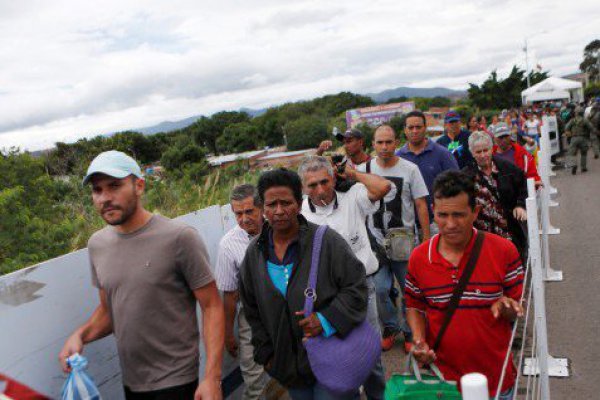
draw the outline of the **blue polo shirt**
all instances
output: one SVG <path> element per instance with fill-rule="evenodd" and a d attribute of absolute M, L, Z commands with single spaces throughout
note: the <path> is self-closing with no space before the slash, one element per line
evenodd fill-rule
<path fill-rule="evenodd" d="M 458 163 L 452 154 L 444 147 L 428 138 L 426 147 L 421 153 L 416 154 L 409 149 L 408 144 L 406 144 L 396 152 L 396 155 L 417 165 L 422 175 L 429 192 L 427 199 L 430 221 L 433 221 L 432 204 L 433 183 L 436 177 L 442 172 L 448 170 L 458 170 Z"/>
<path fill-rule="evenodd" d="M 268 233 L 269 241 L 267 267 L 268 274 L 272 282 L 279 292 L 285 297 L 287 296 L 287 287 L 294 268 L 298 265 L 299 257 L 299 243 L 297 239 L 291 242 L 286 250 L 283 260 L 279 260 L 275 252 L 272 229 Z M 331 324 L 320 312 L 315 312 L 320 321 L 323 331 L 323 337 L 329 337 L 338 332 Z"/>

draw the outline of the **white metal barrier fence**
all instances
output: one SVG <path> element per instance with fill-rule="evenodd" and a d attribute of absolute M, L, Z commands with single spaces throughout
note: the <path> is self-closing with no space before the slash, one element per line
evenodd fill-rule
<path fill-rule="evenodd" d="M 550 221 L 550 208 L 559 204 L 550 197 L 559 191 L 551 185 L 550 177 L 555 175 L 551 172 L 549 131 L 542 128 L 541 148 L 538 154 L 538 169 L 543 185 L 540 189 L 536 190 L 534 180 L 528 179 L 528 197 L 526 201 L 528 234 L 529 242 L 526 275 L 523 285 L 524 289 L 521 302 L 525 309 L 525 317 L 515 322 L 511 339 L 507 351 L 506 362 L 513 351 L 512 347 L 516 334 L 520 334 L 522 342 L 519 350 L 515 354 L 518 374 L 514 388 L 514 398 L 547 400 L 551 398 L 549 377 L 569 377 L 569 367 L 567 358 L 556 358 L 551 355 L 548 346 L 548 336 L 546 315 L 544 282 L 552 281 L 557 282 L 563 280 L 563 272 L 551 268 L 549 245 L 549 235 L 560 235 L 560 229 L 555 228 Z M 487 380 L 482 374 L 467 374 L 461 380 L 464 400 L 486 400 L 488 396 Z M 502 385 L 502 378 L 495 399 L 499 399 L 499 390 Z M 533 318 L 529 317 L 533 309 Z M 517 389 L 524 393 L 517 394 Z M 505 362 L 502 377 L 504 378 Z"/>

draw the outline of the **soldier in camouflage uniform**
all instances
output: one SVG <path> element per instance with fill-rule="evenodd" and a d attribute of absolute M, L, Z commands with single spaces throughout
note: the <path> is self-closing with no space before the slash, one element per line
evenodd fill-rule
<path fill-rule="evenodd" d="M 600 97 L 597 97 L 589 115 L 589 120 L 596 130 L 597 134 L 600 132 Z M 600 139 L 598 135 L 591 134 L 591 143 L 594 154 L 594 158 L 597 159 L 600 157 Z"/>
<path fill-rule="evenodd" d="M 568 155 L 571 158 L 572 174 L 575 175 L 577 171 L 577 157 L 578 150 L 581 154 L 581 168 L 582 172 L 587 172 L 587 154 L 589 147 L 589 142 L 591 135 L 596 135 L 597 131 L 590 122 L 583 117 L 583 108 L 578 107 L 575 113 L 575 117 L 569 121 L 565 128 L 566 135 L 571 138 Z"/>

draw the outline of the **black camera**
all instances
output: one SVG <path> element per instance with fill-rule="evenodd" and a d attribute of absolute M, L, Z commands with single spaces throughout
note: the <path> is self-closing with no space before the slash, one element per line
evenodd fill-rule
<path fill-rule="evenodd" d="M 331 159 L 336 168 L 337 174 L 343 174 L 345 170 L 345 167 L 347 160 L 345 156 L 341 154 L 332 154 Z"/>

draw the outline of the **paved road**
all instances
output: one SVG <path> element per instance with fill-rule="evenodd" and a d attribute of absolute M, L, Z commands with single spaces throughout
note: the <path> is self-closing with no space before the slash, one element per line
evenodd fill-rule
<path fill-rule="evenodd" d="M 561 229 L 561 235 L 550 236 L 551 268 L 563 270 L 564 278 L 562 282 L 546 284 L 547 309 L 550 353 L 556 357 L 567 357 L 571 362 L 571 377 L 564 379 L 551 378 L 551 399 L 600 399 L 600 379 L 598 372 L 600 365 L 600 160 L 594 160 L 588 152 L 589 172 L 572 176 L 569 171 L 558 171 L 557 176 L 551 179 L 553 185 L 558 189 L 560 206 L 551 209 L 551 221 L 554 226 Z"/>
<path fill-rule="evenodd" d="M 551 399 L 600 399 L 600 378 L 597 373 L 600 368 L 600 160 L 594 160 L 592 155 L 588 160 L 589 172 L 572 176 L 569 171 L 557 171 L 557 176 L 550 179 L 553 185 L 558 189 L 560 207 L 551 208 L 551 223 L 561 229 L 561 234 L 550 237 L 550 256 L 552 268 L 562 270 L 565 278 L 563 282 L 546 284 L 549 342 L 550 353 L 556 357 L 567 357 L 571 363 L 571 377 L 563 379 L 551 378 Z M 404 371 L 404 354 L 401 343 L 397 343 L 393 350 L 384 354 L 384 362 L 387 376 Z"/>

